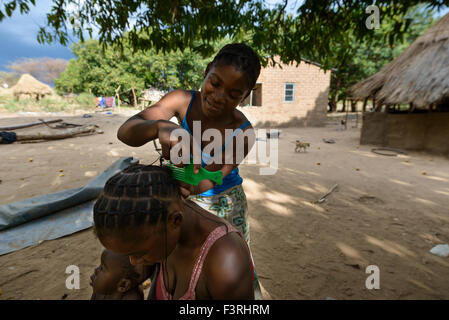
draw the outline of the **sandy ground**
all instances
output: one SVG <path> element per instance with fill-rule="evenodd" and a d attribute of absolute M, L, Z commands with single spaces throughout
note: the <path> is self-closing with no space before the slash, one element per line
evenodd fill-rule
<path fill-rule="evenodd" d="M 432 255 L 428 251 L 437 244 L 449 243 L 449 159 L 418 153 L 410 153 L 404 157 L 389 157 L 373 154 L 370 146 L 358 146 L 360 129 L 352 127 L 351 122 L 347 131 L 339 131 L 338 122 L 330 119 L 326 128 L 284 128 L 279 141 L 279 169 L 274 176 L 259 176 L 260 165 L 242 164 L 240 169 L 249 204 L 251 231 L 251 245 L 258 273 L 264 286 L 274 299 L 449 299 L 449 259 Z M 152 144 L 137 148 L 128 147 L 116 139 L 116 130 L 131 114 L 94 114 L 92 118 L 83 119 L 80 115 L 39 116 L 2 114 L 0 118 L 0 126 L 31 122 L 40 117 L 45 119 L 60 118 L 72 123 L 96 123 L 106 132 L 102 135 L 95 135 L 42 143 L 1 145 L 0 204 L 22 200 L 31 197 L 82 186 L 122 156 L 135 156 L 147 165 L 157 158 Z M 102 248 L 90 229 L 69 236 L 0 256 L 0 299 L 90 299 L 89 276 L 98 263 Z M 78 265 L 81 272 L 81 289 L 69 291 L 65 286 L 67 265 Z M 377 265 L 380 271 L 380 289 L 368 290 L 365 286 L 367 265 Z M 291 140 L 305 140 L 312 145 L 306 153 L 295 153 Z M 313 203 L 336 183 L 340 187 L 322 204 Z M 323 138 L 335 138 L 336 144 L 324 144 Z M 43 126 L 33 129 L 24 129 L 16 132 L 43 130 Z"/>

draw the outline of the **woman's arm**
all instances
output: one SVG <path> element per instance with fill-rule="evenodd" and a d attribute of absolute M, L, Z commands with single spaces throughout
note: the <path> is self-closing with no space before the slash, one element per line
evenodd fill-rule
<path fill-rule="evenodd" d="M 163 97 L 162 99 L 152 106 L 142 111 L 128 119 L 119 129 L 117 133 L 118 139 L 128 145 L 137 147 L 142 145 L 157 138 L 160 130 L 179 126 L 169 121 L 174 116 L 178 115 L 180 111 L 185 105 L 189 103 L 191 95 L 182 90 L 174 90 Z"/>

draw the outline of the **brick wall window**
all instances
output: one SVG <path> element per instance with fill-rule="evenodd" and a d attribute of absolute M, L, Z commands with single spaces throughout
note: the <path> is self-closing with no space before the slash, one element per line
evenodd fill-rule
<path fill-rule="evenodd" d="M 293 102 L 294 100 L 294 84 L 292 83 L 285 83 L 284 98 L 284 102 Z"/>

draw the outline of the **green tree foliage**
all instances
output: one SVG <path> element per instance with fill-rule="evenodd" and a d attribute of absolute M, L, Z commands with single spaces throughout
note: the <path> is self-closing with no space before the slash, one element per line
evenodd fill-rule
<path fill-rule="evenodd" d="M 187 83 L 197 83 L 190 79 L 201 76 L 203 71 L 197 72 L 190 64 L 192 60 L 171 56 L 170 52 L 189 49 L 190 54 L 200 53 L 204 58 L 216 52 L 216 44 L 220 39 L 245 40 L 264 58 L 264 65 L 277 54 L 283 63 L 298 62 L 303 58 L 320 63 L 325 69 L 335 68 L 331 89 L 331 97 L 335 99 L 347 96 L 347 89 L 352 84 L 377 71 L 387 62 L 391 61 L 421 30 L 413 29 L 415 17 L 407 18 L 411 8 L 419 4 L 423 5 L 418 13 L 442 8 L 447 5 L 447 0 L 407 1 L 375 0 L 375 5 L 380 9 L 381 28 L 373 30 L 367 29 L 366 22 L 370 15 L 366 10 L 373 0 L 307 0 L 301 1 L 295 14 L 287 13 L 286 7 L 294 1 L 280 0 L 277 5 L 269 7 L 262 0 L 143 0 L 135 1 L 83 0 L 52 0 L 53 6 L 47 17 L 47 24 L 39 30 L 37 37 L 41 43 L 58 41 L 66 45 L 71 37 L 83 40 L 86 36 L 95 34 L 98 39 L 96 50 L 108 48 L 102 63 L 112 67 L 99 67 L 100 61 L 81 64 L 83 68 L 72 66 L 62 77 L 66 80 L 60 88 L 80 92 L 90 88 L 98 94 L 112 94 L 111 88 L 123 84 L 122 90 L 128 89 L 131 82 L 139 89 L 150 83 L 162 88 L 185 87 Z M 28 13 L 35 0 L 7 0 L 0 7 L 0 21 L 17 10 L 24 14 Z M 151 64 L 145 64 L 145 58 L 133 57 L 143 51 L 154 58 Z M 112 63 L 121 50 L 125 58 L 118 67 Z M 138 72 L 142 62 L 150 72 Z M 95 83 L 99 77 L 104 77 L 104 84 Z M 158 59 L 158 52 L 163 54 L 163 60 Z"/>
<path fill-rule="evenodd" d="M 349 88 L 356 83 L 376 73 L 384 66 L 393 60 L 405 50 L 418 37 L 436 22 L 433 10 L 422 5 L 418 5 L 409 9 L 405 16 L 395 16 L 391 18 L 382 19 L 380 28 L 372 30 L 373 36 L 358 41 L 354 36 L 351 41 L 345 45 L 335 44 L 335 53 L 333 56 L 335 69 L 332 75 L 330 94 L 330 104 L 332 109 L 335 110 L 337 101 L 345 98 L 350 97 Z M 407 20 L 408 28 L 396 42 L 391 43 L 388 35 L 394 32 L 394 21 L 399 19 Z"/>
<path fill-rule="evenodd" d="M 141 51 L 133 52 L 129 45 L 124 45 L 123 51 L 117 50 L 112 47 L 104 49 L 97 40 L 89 40 L 85 42 L 73 44 L 70 49 L 77 58 L 70 60 L 66 69 L 55 82 L 56 88 L 59 93 L 71 92 L 78 93 L 90 91 L 97 96 L 114 96 L 116 87 L 120 86 L 120 92 L 125 92 L 131 97 L 131 88 L 135 89 L 137 96 L 144 89 L 151 85 L 162 90 L 169 90 L 173 88 L 182 88 L 186 89 L 199 88 L 203 78 L 206 62 L 200 55 L 189 50 L 183 52 L 175 51 L 164 54 L 162 52 L 157 53 L 152 49 L 145 52 Z"/>
<path fill-rule="evenodd" d="M 374 2 L 370 0 L 306 0 L 301 2 L 296 13 L 292 15 L 285 12 L 289 0 L 284 0 L 274 7 L 268 7 L 262 0 L 197 0 L 193 1 L 181 0 L 146 0 L 134 1 L 87 0 L 83 1 L 69 0 L 53 0 L 53 6 L 47 17 L 47 25 L 40 29 L 38 39 L 41 43 L 58 41 L 63 44 L 67 44 L 71 36 L 83 40 L 86 35 L 96 33 L 101 44 L 114 45 L 123 48 L 124 41 L 129 41 L 132 48 L 139 50 L 153 49 L 165 52 L 188 48 L 207 56 L 213 54 L 213 42 L 227 36 L 234 38 L 243 31 L 252 35 L 251 44 L 258 51 L 280 56 L 283 62 L 300 61 L 300 57 L 307 57 L 324 65 L 325 68 L 333 66 L 334 44 L 349 45 L 353 38 L 359 40 L 372 37 L 373 33 L 364 25 L 368 16 L 365 9 Z M 382 18 L 400 17 L 405 15 L 409 8 L 424 2 L 432 8 L 439 9 L 445 5 L 446 0 L 433 0 L 423 1 L 417 0 L 401 1 L 379 0 L 374 3 L 380 8 Z M 2 2 L 4 7 L 0 9 L 0 21 L 7 16 L 11 16 L 15 10 L 28 14 L 31 5 L 35 5 L 35 0 L 10 0 Z M 408 19 L 392 19 L 392 29 L 388 37 L 391 44 L 407 30 Z"/>

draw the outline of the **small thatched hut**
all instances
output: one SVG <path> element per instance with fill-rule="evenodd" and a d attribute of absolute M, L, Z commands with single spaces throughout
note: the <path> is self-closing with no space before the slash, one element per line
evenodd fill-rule
<path fill-rule="evenodd" d="M 449 81 L 449 14 L 446 14 L 433 26 L 411 44 L 403 53 L 377 73 L 353 86 L 350 91 L 354 97 L 360 100 L 371 98 L 375 100 L 378 112 L 385 105 L 385 112 L 365 113 L 361 139 L 361 143 L 420 150 L 425 150 L 449 155 Z M 408 110 L 401 112 L 400 104 L 409 106 Z"/>
<path fill-rule="evenodd" d="M 40 100 L 40 99 L 50 95 L 54 95 L 54 92 L 51 87 L 39 81 L 29 74 L 23 74 L 17 83 L 11 89 L 15 98 L 20 100 L 25 98 L 32 99 Z"/>

